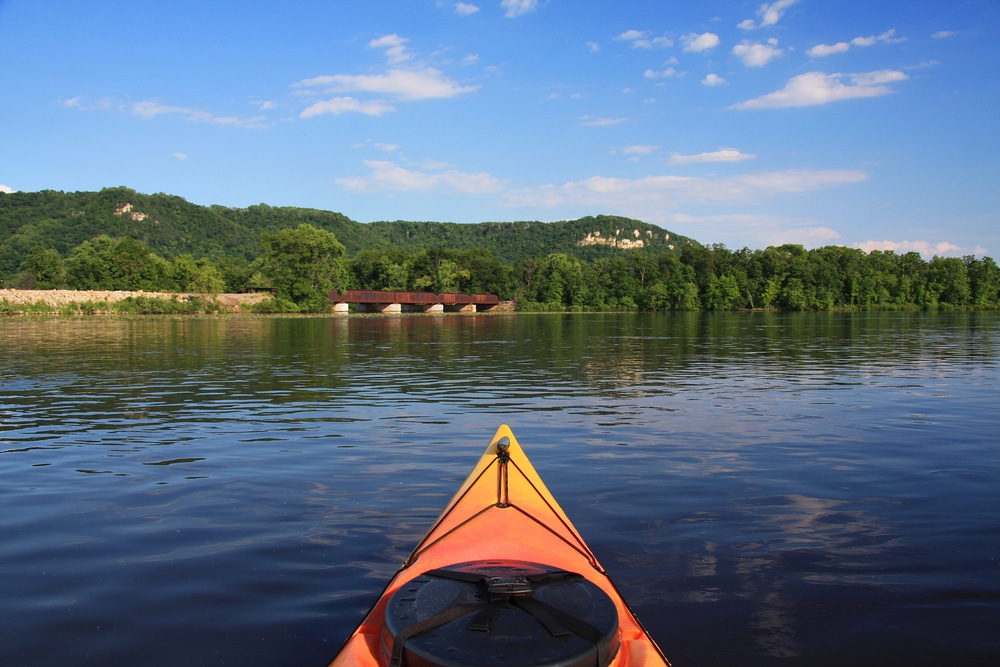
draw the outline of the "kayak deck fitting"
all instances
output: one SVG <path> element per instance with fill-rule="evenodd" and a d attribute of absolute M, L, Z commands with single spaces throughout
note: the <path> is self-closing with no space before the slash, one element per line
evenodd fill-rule
<path fill-rule="evenodd" d="M 379 599 L 331 663 L 331 667 L 359 666 L 408 667 L 529 665 L 535 667 L 664 667 L 670 664 L 636 618 L 605 571 L 539 477 L 508 426 L 502 425 L 469 476 L 381 594 Z"/>

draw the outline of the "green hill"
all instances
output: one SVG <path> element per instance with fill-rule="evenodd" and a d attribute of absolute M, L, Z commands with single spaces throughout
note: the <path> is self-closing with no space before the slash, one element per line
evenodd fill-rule
<path fill-rule="evenodd" d="M 122 186 L 94 192 L 67 192 L 55 191 L 0 193 L 0 275 L 12 275 L 33 247 L 53 248 L 63 255 L 84 241 L 103 234 L 139 239 L 152 251 L 167 259 L 183 254 L 212 259 L 251 259 L 257 255 L 259 234 L 305 223 L 333 232 L 351 255 L 363 249 L 395 249 L 411 252 L 440 248 L 460 250 L 485 249 L 505 263 L 558 252 L 584 259 L 615 255 L 624 249 L 641 248 L 657 253 L 675 251 L 695 242 L 651 224 L 622 217 L 603 215 L 559 222 L 487 222 L 476 224 L 407 221 L 360 223 L 336 212 L 294 207 L 273 207 L 263 204 L 242 208 L 197 205 L 168 194 L 143 194 Z"/>

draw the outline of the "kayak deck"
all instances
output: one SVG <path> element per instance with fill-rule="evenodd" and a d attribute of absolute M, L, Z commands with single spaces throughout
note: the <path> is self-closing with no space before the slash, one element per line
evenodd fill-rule
<path fill-rule="evenodd" d="M 508 564 L 515 568 L 542 564 L 551 570 L 581 579 L 607 596 L 617 613 L 617 634 L 611 645 L 612 654 L 600 658 L 596 663 L 613 667 L 663 667 L 670 664 L 638 621 L 595 556 L 546 487 L 506 424 L 500 427 L 472 472 L 383 592 L 379 599 L 330 666 L 363 665 L 384 666 L 406 664 L 401 646 L 414 634 L 431 634 L 438 626 L 428 629 L 414 626 L 405 637 L 387 629 L 387 613 L 391 616 L 390 599 L 407 584 L 412 592 L 428 585 L 428 574 L 452 579 L 472 576 L 452 573 L 464 564 L 481 575 L 484 562 Z M 524 598 L 517 588 L 525 585 L 522 577 L 507 578 L 493 577 L 510 595 L 498 597 L 492 589 L 478 597 L 507 600 L 517 607 Z M 467 616 L 475 618 L 473 607 L 441 614 L 439 625 Z M 536 617 L 545 626 L 546 612 Z M 562 625 L 574 626 L 568 618 Z M 508 606 L 494 601 L 494 606 Z M 602 651 L 608 652 L 606 641 Z M 579 630 L 572 634 L 586 635 Z"/>

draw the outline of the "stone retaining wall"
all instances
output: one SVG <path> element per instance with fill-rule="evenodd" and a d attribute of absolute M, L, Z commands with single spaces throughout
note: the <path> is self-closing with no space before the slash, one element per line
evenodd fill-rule
<path fill-rule="evenodd" d="M 0 289 L 0 301 L 5 301 L 12 305 L 21 305 L 42 304 L 57 308 L 74 303 L 112 303 L 131 297 L 140 297 L 170 299 L 185 299 L 191 297 L 199 297 L 208 302 L 214 302 L 220 307 L 237 312 L 242 305 L 254 304 L 272 298 L 270 293 L 224 294 L 170 293 L 139 291 L 67 290 L 32 290 Z"/>

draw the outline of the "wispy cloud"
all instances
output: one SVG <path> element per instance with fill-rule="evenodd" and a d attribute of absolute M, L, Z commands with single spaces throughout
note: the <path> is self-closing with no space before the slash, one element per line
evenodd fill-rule
<path fill-rule="evenodd" d="M 659 70 L 647 69 L 644 73 L 644 77 L 648 79 L 671 78 L 677 75 L 678 73 L 674 67 L 670 66 L 663 70 Z"/>
<path fill-rule="evenodd" d="M 648 31 L 628 30 L 615 37 L 616 40 L 629 42 L 633 48 L 646 49 L 659 49 L 672 47 L 674 44 L 673 40 L 667 35 L 652 37 Z"/>
<path fill-rule="evenodd" d="M 620 149 L 623 154 L 630 155 L 648 155 L 657 151 L 661 147 L 654 145 L 632 145 L 623 147 Z"/>
<path fill-rule="evenodd" d="M 722 86 L 728 84 L 728 81 L 714 73 L 709 73 L 701 82 L 703 85 L 711 87 Z"/>
<path fill-rule="evenodd" d="M 681 37 L 681 41 L 684 51 L 697 53 L 709 50 L 719 45 L 721 39 L 715 34 L 710 32 L 706 32 L 701 34 L 688 34 Z"/>
<path fill-rule="evenodd" d="M 707 237 L 753 238 L 757 247 L 776 246 L 789 243 L 812 247 L 824 246 L 841 237 L 838 232 L 815 220 L 790 218 L 768 214 L 746 213 L 722 214 L 699 216 L 682 213 L 665 215 L 661 223 L 672 229 L 684 229 L 686 234 Z"/>
<path fill-rule="evenodd" d="M 144 101 L 129 103 L 103 99 L 95 105 L 90 105 L 77 98 L 65 101 L 63 106 L 88 111 L 97 110 L 108 111 L 115 110 L 145 119 L 152 119 L 162 116 L 174 116 L 190 122 L 245 129 L 258 129 L 268 127 L 271 122 L 264 116 L 247 117 L 232 115 L 220 115 L 190 107 L 170 105 L 155 101 Z"/>
<path fill-rule="evenodd" d="M 182 161 L 187 159 L 188 155 L 182 152 L 175 152 L 171 154 L 174 158 Z"/>
<path fill-rule="evenodd" d="M 622 123 L 627 122 L 628 118 L 616 118 L 594 117 L 585 115 L 585 116 L 580 117 L 580 124 L 584 126 L 593 126 L 597 127 L 617 125 Z"/>
<path fill-rule="evenodd" d="M 363 162 L 371 171 L 365 176 L 337 179 L 335 183 L 352 192 L 371 193 L 385 191 L 420 192 L 444 191 L 465 194 L 488 194 L 497 192 L 503 188 L 503 182 L 485 173 L 472 174 L 453 169 L 448 169 L 441 165 L 425 166 L 424 170 L 408 169 L 393 162 L 372 160 Z"/>
<path fill-rule="evenodd" d="M 935 242 L 923 241 L 911 241 L 907 240 L 899 241 L 885 240 L 881 241 L 869 240 L 861 243 L 854 243 L 852 247 L 861 249 L 869 253 L 874 250 L 891 251 L 898 253 L 917 252 L 927 258 L 935 256 L 958 256 L 970 254 L 985 254 L 985 249 L 981 247 L 967 249 L 946 241 Z"/>
<path fill-rule="evenodd" d="M 944 39 L 954 37 L 958 35 L 959 33 L 955 31 L 947 30 L 942 30 L 935 32 L 932 36 L 932 38 L 937 39 Z"/>
<path fill-rule="evenodd" d="M 280 106 L 276 102 L 268 100 L 252 99 L 249 103 L 250 105 L 255 106 L 262 111 L 274 110 Z"/>
<path fill-rule="evenodd" d="M 618 149 L 612 149 L 611 154 L 621 154 L 627 157 L 628 161 L 633 162 L 637 162 L 645 157 L 653 154 L 660 150 L 660 146 L 647 144 L 639 144 L 635 145 L 624 146 Z"/>
<path fill-rule="evenodd" d="M 538 8 L 538 0 L 502 0 L 501 6 L 505 11 L 504 17 L 509 18 L 515 18 L 524 14 L 534 11 Z"/>
<path fill-rule="evenodd" d="M 776 0 L 775 2 L 761 4 L 756 13 L 759 18 L 759 22 L 752 19 L 747 19 L 738 24 L 738 27 L 744 30 L 752 30 L 766 27 L 774 25 L 781 19 L 787 9 L 799 0 Z"/>
<path fill-rule="evenodd" d="M 334 97 L 334 98 L 317 102 L 304 109 L 300 114 L 300 118 L 308 118 L 328 114 L 359 113 L 372 116 L 379 116 L 385 113 L 395 111 L 395 107 L 381 100 L 363 101 L 350 97 Z"/>
<path fill-rule="evenodd" d="M 862 47 L 866 47 L 874 45 L 878 43 L 898 43 L 906 40 L 895 37 L 895 29 L 891 29 L 877 36 L 857 37 L 848 42 L 839 42 L 831 45 L 823 44 L 816 45 L 808 50 L 807 54 L 812 57 L 823 57 L 846 52 L 853 46 Z"/>
<path fill-rule="evenodd" d="M 245 129 L 260 129 L 270 127 L 271 121 L 264 115 L 251 116 L 221 115 L 206 111 L 184 106 L 169 105 L 156 101 L 127 102 L 110 98 L 102 98 L 96 101 L 90 101 L 78 96 L 61 101 L 62 106 L 80 111 L 89 112 L 97 111 L 126 113 L 144 119 L 152 119 L 162 116 L 174 116 L 190 122 Z M 264 105 L 259 105 L 261 109 L 267 109 Z"/>
<path fill-rule="evenodd" d="M 454 9 L 455 13 L 461 16 L 469 16 L 481 10 L 478 6 L 470 3 L 460 2 L 455 2 Z"/>
<path fill-rule="evenodd" d="M 684 205 L 710 203 L 721 204 L 754 204 L 782 194 L 816 191 L 864 181 L 868 175 L 862 170 L 790 170 L 775 172 L 767 172 L 714 179 L 668 175 L 650 176 L 633 179 L 613 178 L 597 176 L 560 185 L 551 184 L 506 192 L 503 197 L 507 205 L 549 208 L 570 205 L 591 207 L 595 209 L 628 211 L 647 210 L 671 210 Z"/>
<path fill-rule="evenodd" d="M 905 73 L 893 70 L 882 70 L 866 73 L 852 74 L 813 72 L 806 73 L 792 78 L 783 89 L 757 98 L 736 104 L 732 108 L 743 110 L 813 106 L 849 99 L 875 97 L 891 94 L 893 90 L 888 84 L 909 79 Z"/>
<path fill-rule="evenodd" d="M 743 153 L 736 149 L 728 148 L 722 148 L 716 151 L 699 153 L 691 155 L 673 154 L 670 159 L 670 163 L 676 165 L 680 165 L 704 163 L 729 163 L 740 162 L 753 159 L 758 157 L 754 154 Z"/>

